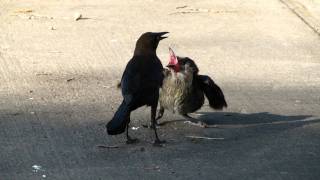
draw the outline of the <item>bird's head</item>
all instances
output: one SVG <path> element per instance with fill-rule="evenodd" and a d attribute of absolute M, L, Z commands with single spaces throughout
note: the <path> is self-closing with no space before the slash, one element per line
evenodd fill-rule
<path fill-rule="evenodd" d="M 171 69 L 172 69 L 176 72 L 179 72 L 180 70 L 180 65 L 176 55 L 175 54 L 173 50 L 169 47 L 169 64 L 166 66 Z"/>
<path fill-rule="evenodd" d="M 194 61 L 195 60 L 193 60 L 188 57 L 181 57 L 177 56 L 178 62 L 179 62 L 180 70 L 181 71 L 185 71 L 186 64 L 187 65 L 191 68 L 194 73 L 194 74 L 198 74 L 199 70 L 199 69 Z"/>
<path fill-rule="evenodd" d="M 142 34 L 137 41 L 135 50 L 135 54 L 144 53 L 155 53 L 157 48 L 160 41 L 168 37 L 166 36 L 162 36 L 168 33 L 170 32 L 147 32 L 143 34 Z"/>

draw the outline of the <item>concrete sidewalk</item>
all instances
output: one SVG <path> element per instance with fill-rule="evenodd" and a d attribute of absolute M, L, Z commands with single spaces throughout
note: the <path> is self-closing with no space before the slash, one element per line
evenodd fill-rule
<path fill-rule="evenodd" d="M 38 0 L 16 1 L 5 0 L 0 2 L 0 170 L 0 179 L 153 179 L 298 179 L 320 179 L 320 173 L 320 50 L 319 35 L 302 20 L 284 0 L 257 1 L 253 0 L 218 1 L 206 0 L 202 1 L 180 0 L 174 1 L 138 0 L 133 2 L 88 0 L 84 1 L 42 1 Z M 202 74 L 208 74 L 222 87 L 229 105 L 228 109 L 222 112 L 214 112 L 206 105 L 193 116 L 216 126 L 216 128 L 201 129 L 181 122 L 182 117 L 166 112 L 163 121 L 179 120 L 159 129 L 161 138 L 169 141 L 164 148 L 152 147 L 153 132 L 140 126 L 149 121 L 150 113 L 148 108 L 142 108 L 133 113 L 132 124 L 139 129 L 131 131 L 132 135 L 140 139 L 141 143 L 130 146 L 124 144 L 124 135 L 107 137 L 104 127 L 118 106 L 121 100 L 120 92 L 115 87 L 127 62 L 131 57 L 135 42 L 138 36 L 145 31 L 170 31 L 169 38 L 159 44 L 158 55 L 165 65 L 168 61 L 168 46 L 172 47 L 178 55 L 190 57 L 196 61 Z M 223 138 L 222 140 L 192 139 L 186 136 L 198 136 Z M 74 13 L 81 13 L 84 18 L 78 21 L 74 21 Z M 117 148 L 99 148 L 98 145 L 117 146 Z M 33 165 L 41 165 L 41 170 L 34 170 Z M 311 10 L 309 10 L 315 20 L 318 16 Z M 315 6 L 304 5 L 308 10 Z"/>

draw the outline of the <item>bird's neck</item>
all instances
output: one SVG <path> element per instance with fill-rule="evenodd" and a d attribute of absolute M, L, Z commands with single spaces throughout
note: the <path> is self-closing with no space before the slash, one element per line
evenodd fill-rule
<path fill-rule="evenodd" d="M 148 55 L 156 55 L 156 52 L 155 51 L 150 49 L 147 49 L 143 48 L 145 49 L 137 48 L 136 48 L 134 52 L 135 57 L 136 56 L 143 55 L 143 56 Z"/>

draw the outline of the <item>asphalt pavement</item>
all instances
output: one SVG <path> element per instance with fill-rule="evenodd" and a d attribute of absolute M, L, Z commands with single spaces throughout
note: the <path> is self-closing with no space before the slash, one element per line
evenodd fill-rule
<path fill-rule="evenodd" d="M 219 1 L 206 0 L 202 1 L 173 1 L 141 0 L 126 2 L 113 0 L 107 1 L 50 1 L 28 0 L 23 2 L 4 0 L 0 2 L 0 180 L 73 179 L 206 179 L 281 180 L 294 179 L 319 180 L 320 176 L 320 38 L 317 28 L 319 24 L 318 1 L 305 0 L 297 1 L 282 0 L 258 1 L 253 0 Z M 125 145 L 125 135 L 107 136 L 104 126 L 110 119 L 121 101 L 121 93 L 116 87 L 127 61 L 131 58 L 136 40 L 145 31 L 170 31 L 169 38 L 160 43 L 157 53 L 163 64 L 168 63 L 168 46 L 172 47 L 177 55 L 190 57 L 196 61 L 202 74 L 208 74 L 224 91 L 229 107 L 222 111 L 213 111 L 207 104 L 192 116 L 210 124 L 210 128 L 200 128 L 184 122 L 182 117 L 166 112 L 162 120 L 171 122 L 159 128 L 160 138 L 167 141 L 164 147 L 154 147 L 152 143 L 154 136 L 153 131 L 141 126 L 150 121 L 150 108 L 144 107 L 132 113 L 132 135 L 140 140 L 136 145 Z M 81 14 L 82 18 L 75 20 Z"/>

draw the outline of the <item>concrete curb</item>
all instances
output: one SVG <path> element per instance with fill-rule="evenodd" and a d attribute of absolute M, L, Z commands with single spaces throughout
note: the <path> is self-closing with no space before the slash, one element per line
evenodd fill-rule
<path fill-rule="evenodd" d="M 308 26 L 317 34 L 320 36 L 320 24 L 319 22 L 308 10 L 301 2 L 293 0 L 278 0 L 284 4 Z"/>

